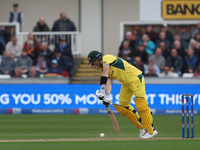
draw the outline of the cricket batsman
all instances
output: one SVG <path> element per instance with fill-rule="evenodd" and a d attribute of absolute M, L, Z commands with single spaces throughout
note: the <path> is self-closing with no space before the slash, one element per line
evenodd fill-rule
<path fill-rule="evenodd" d="M 152 120 L 153 120 L 151 112 L 146 99 L 146 95 L 144 78 L 141 71 L 124 60 L 113 55 L 103 55 L 99 52 L 93 49 L 88 55 L 88 59 L 90 64 L 97 67 L 97 69 L 102 71 L 102 75 L 100 79 L 100 83 L 101 87 L 100 90 L 95 91 L 97 96 L 100 100 L 103 100 L 103 104 L 107 105 L 111 104 L 113 99 L 111 95 L 112 85 L 112 79 L 116 79 L 122 83 L 119 98 L 119 105 L 113 104 L 113 105 L 119 113 L 119 114 L 123 115 L 133 123 L 136 127 L 140 129 L 139 137 L 143 139 L 148 139 L 154 137 L 158 133 L 153 125 Z M 134 99 L 137 111 L 133 108 L 130 104 L 133 94 L 135 95 L 135 99 Z M 138 115 L 137 110 L 140 113 Z"/>

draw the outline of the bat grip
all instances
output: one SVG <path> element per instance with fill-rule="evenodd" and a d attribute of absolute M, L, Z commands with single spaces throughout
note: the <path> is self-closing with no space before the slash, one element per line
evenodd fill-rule
<path fill-rule="evenodd" d="M 111 113 L 111 107 L 110 109 L 109 105 L 105 105 L 106 109 L 107 109 L 108 113 Z"/>

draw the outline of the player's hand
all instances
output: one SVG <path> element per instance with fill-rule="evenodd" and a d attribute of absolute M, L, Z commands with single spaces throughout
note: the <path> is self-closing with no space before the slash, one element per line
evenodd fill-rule
<path fill-rule="evenodd" d="M 106 105 L 110 105 L 112 102 L 113 98 L 111 94 L 107 93 L 105 96 L 104 101 L 103 99 L 103 104 Z"/>
<path fill-rule="evenodd" d="M 105 94 L 105 88 L 103 87 L 102 86 L 100 90 L 96 90 L 96 94 L 97 96 L 100 100 L 104 100 Z"/>

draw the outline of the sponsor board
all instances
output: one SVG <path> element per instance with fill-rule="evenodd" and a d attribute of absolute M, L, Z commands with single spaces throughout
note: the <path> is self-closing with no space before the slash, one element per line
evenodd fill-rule
<path fill-rule="evenodd" d="M 96 97 L 95 93 L 96 89 L 100 89 L 100 85 L 88 84 L 83 85 L 61 84 L 55 84 L 57 85 L 49 84 L 29 84 L 31 85 L 23 84 L 1 84 L 0 87 L 1 88 L 0 95 L 0 109 L 2 113 L 11 113 L 15 114 L 26 113 L 66 113 L 75 114 L 73 113 L 82 114 L 99 113 L 103 114 L 106 113 L 105 109 L 100 100 Z M 155 84 L 147 84 L 146 86 L 147 100 L 150 107 L 153 111 L 153 113 L 162 112 L 168 113 L 172 110 L 175 111 L 171 113 L 179 112 L 181 109 L 181 94 L 186 93 L 186 94 L 190 93 L 193 94 L 194 105 L 194 109 L 199 110 L 200 108 L 200 85 L 191 85 L 185 84 L 175 85 L 167 84 L 161 85 Z M 113 103 L 119 104 L 119 94 L 121 86 L 122 85 L 116 84 L 112 86 Z M 135 106 L 134 99 L 134 95 L 131 101 L 131 105 Z M 110 107 L 115 110 L 113 106 Z"/>
<path fill-rule="evenodd" d="M 200 1 L 198 0 L 163 0 L 162 3 L 162 18 L 165 19 L 200 19 Z"/>

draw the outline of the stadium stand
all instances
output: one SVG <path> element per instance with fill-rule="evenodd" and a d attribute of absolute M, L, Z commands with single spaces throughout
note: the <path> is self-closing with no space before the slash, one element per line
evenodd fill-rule
<path fill-rule="evenodd" d="M 120 45 L 119 52 L 119 57 L 127 60 L 130 64 L 136 65 L 135 58 L 139 56 L 142 59 L 143 65 L 147 64 L 150 56 L 155 54 L 155 48 L 160 47 L 162 51 L 162 55 L 167 62 L 167 58 L 170 56 L 171 50 L 175 48 L 180 55 L 184 63 L 184 59 L 187 55 L 187 51 L 189 47 L 197 58 L 196 64 L 194 69 L 194 65 L 190 65 L 192 60 L 188 59 L 187 66 L 192 68 L 193 71 L 188 75 L 188 71 L 185 71 L 183 67 L 179 73 L 180 77 L 193 77 L 196 67 L 200 62 L 200 48 L 199 50 L 200 37 L 198 31 L 193 38 L 191 35 L 194 31 L 196 24 L 171 24 L 167 25 L 159 24 L 134 24 L 128 27 L 124 26 L 124 33 L 126 33 L 125 37 L 122 41 Z M 73 63 L 73 67 L 70 71 L 69 75 L 65 75 L 62 77 L 70 77 L 73 83 L 98 83 L 99 71 L 95 74 L 93 73 L 97 71 L 92 68 L 88 67 L 86 57 L 81 57 L 81 33 L 76 31 L 53 32 L 48 32 L 44 31 L 38 32 L 19 32 L 19 23 L 0 23 L 0 27 L 2 25 L 4 30 L 6 28 L 3 26 L 13 26 L 15 29 L 15 34 L 21 44 L 26 48 L 26 42 L 31 42 L 28 36 L 32 35 L 33 39 L 32 38 L 35 54 L 32 59 L 34 67 L 36 65 L 38 56 L 42 50 L 42 45 L 47 44 L 48 49 L 52 54 L 59 42 L 59 39 L 53 37 L 64 37 L 71 43 L 65 43 L 70 45 L 71 51 L 74 58 Z M 146 42 L 141 42 L 143 36 L 147 36 L 155 46 L 151 52 L 147 51 L 151 46 Z M 138 49 L 140 45 L 144 45 L 147 56 L 147 60 L 144 60 Z M 162 48 L 163 41 L 166 45 L 165 38 L 174 43 L 167 44 L 169 48 Z M 130 44 L 123 51 L 122 43 L 126 43 Z M 136 36 L 135 31 L 137 31 L 137 38 Z M 188 35 L 184 37 L 184 33 Z M 49 58 L 49 62 L 53 59 Z M 42 75 L 38 77 L 46 77 Z M 45 41 L 40 39 L 46 39 Z M 126 53 L 130 51 L 132 53 Z M 28 54 L 31 56 L 33 54 Z M 50 63 L 48 63 L 49 68 Z M 130 38 L 127 36 L 130 35 Z M 153 59 L 156 60 L 156 57 Z M 190 39 L 187 38 L 190 37 Z M 17 61 L 17 59 L 14 60 Z"/>

